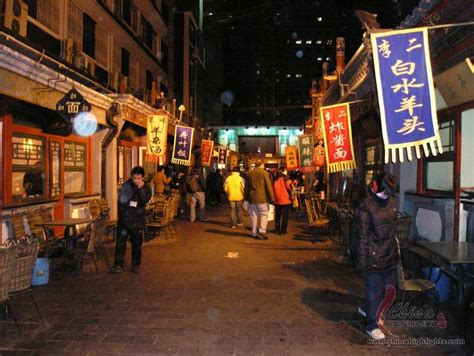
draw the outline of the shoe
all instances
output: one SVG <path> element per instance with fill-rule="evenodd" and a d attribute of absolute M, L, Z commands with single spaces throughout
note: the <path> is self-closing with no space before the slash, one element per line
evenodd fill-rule
<path fill-rule="evenodd" d="M 237 226 L 236 225 L 232 225 L 231 227 L 232 229 L 236 229 Z"/>
<path fill-rule="evenodd" d="M 237 223 L 237 227 L 243 227 L 243 223 Z"/>
<path fill-rule="evenodd" d="M 367 330 L 366 331 L 367 334 L 372 338 L 376 340 L 380 340 L 385 339 L 385 334 L 378 328 L 376 328 L 372 330 L 371 331 Z"/>
<path fill-rule="evenodd" d="M 358 307 L 358 313 L 365 318 L 367 318 L 367 314 L 366 313 L 362 308 L 363 307 Z"/>
<path fill-rule="evenodd" d="M 267 238 L 266 233 L 259 233 L 259 239 L 262 240 L 268 240 L 268 236 Z"/>
<path fill-rule="evenodd" d="M 113 266 L 109 271 L 109 273 L 117 274 L 118 273 L 122 273 L 123 271 L 123 267 L 119 266 Z"/>
<path fill-rule="evenodd" d="M 132 268 L 132 272 L 137 273 L 139 273 L 140 269 L 140 266 L 133 266 Z"/>

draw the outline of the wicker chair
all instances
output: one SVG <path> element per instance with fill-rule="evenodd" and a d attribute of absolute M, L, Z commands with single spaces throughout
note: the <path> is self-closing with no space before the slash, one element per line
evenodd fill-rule
<path fill-rule="evenodd" d="M 321 211 L 318 207 L 318 203 L 315 199 L 308 196 L 304 199 L 306 208 L 306 212 L 308 217 L 308 222 L 310 229 L 311 240 L 315 234 L 315 230 L 324 231 L 328 236 L 329 230 L 330 220 L 322 215 Z"/>
<path fill-rule="evenodd" d="M 118 220 L 111 220 L 110 217 L 110 209 L 109 207 L 107 198 L 101 198 L 100 200 L 99 198 L 99 203 L 101 210 L 102 216 L 103 214 L 106 218 L 106 226 L 107 236 L 112 235 L 115 240 L 116 235 L 117 221 Z"/>
<path fill-rule="evenodd" d="M 11 222 L 13 233 L 13 235 L 16 241 L 18 241 L 26 235 L 26 233 L 24 223 L 24 212 L 12 212 L 11 217 Z"/>
<path fill-rule="evenodd" d="M 11 311 L 11 308 L 9 304 L 9 297 L 10 285 L 12 274 L 13 268 L 16 262 L 17 256 L 15 248 L 0 248 L 0 304 L 3 304 L 5 306 L 6 326 L 6 337 L 8 337 L 8 325 L 9 311 Z M 11 313 L 16 325 L 17 329 L 21 333 L 18 323 L 13 313 Z"/>
<path fill-rule="evenodd" d="M 147 214 L 145 232 L 145 239 L 149 240 L 154 238 L 163 231 L 163 232 L 167 231 L 164 229 L 168 226 L 170 215 L 170 207 L 169 207 L 171 200 L 169 199 L 157 201 L 150 205 L 150 206 L 147 210 Z"/>
<path fill-rule="evenodd" d="M 40 246 L 39 241 L 28 244 L 18 244 L 16 247 L 16 253 L 17 257 L 11 274 L 11 278 L 9 288 L 9 292 L 10 296 L 13 296 L 24 293 L 28 293 L 34 305 L 40 320 L 44 325 L 44 322 L 39 310 L 38 306 L 31 291 L 32 276 L 35 263 Z"/>

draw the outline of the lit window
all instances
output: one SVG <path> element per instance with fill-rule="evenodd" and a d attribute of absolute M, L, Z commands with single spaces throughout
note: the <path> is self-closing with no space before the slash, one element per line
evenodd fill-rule
<path fill-rule="evenodd" d="M 302 40 L 296 40 L 295 43 L 297 44 L 301 44 L 302 42 Z"/>
<path fill-rule="evenodd" d="M 306 40 L 306 44 L 312 44 L 312 40 Z"/>
<path fill-rule="evenodd" d="M 320 22 L 324 19 L 321 17 L 317 17 L 317 21 Z"/>
<path fill-rule="evenodd" d="M 329 45 L 333 44 L 332 43 L 332 40 L 328 40 L 327 43 Z"/>
<path fill-rule="evenodd" d="M 66 194 L 71 193 L 86 193 L 86 166 L 87 148 L 86 144 L 78 143 L 70 141 L 66 141 L 64 144 L 64 181 L 65 187 L 64 189 Z"/>
<path fill-rule="evenodd" d="M 286 76 L 287 78 L 291 78 L 291 74 L 287 74 Z"/>
<path fill-rule="evenodd" d="M 329 61 L 330 59 L 330 57 L 326 57 L 326 61 Z"/>
<path fill-rule="evenodd" d="M 322 57 L 318 57 L 317 59 L 318 61 L 322 61 Z"/>
<path fill-rule="evenodd" d="M 316 44 L 320 44 L 323 42 L 321 40 L 317 40 L 316 43 Z"/>

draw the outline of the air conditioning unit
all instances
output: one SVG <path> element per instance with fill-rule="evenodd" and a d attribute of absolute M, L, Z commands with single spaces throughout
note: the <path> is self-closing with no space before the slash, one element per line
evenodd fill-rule
<path fill-rule="evenodd" d="M 90 58 L 83 55 L 79 55 L 77 58 L 77 62 L 76 65 L 79 69 L 83 69 L 85 71 L 90 75 L 95 78 L 95 66 L 96 64 L 94 60 Z"/>
<path fill-rule="evenodd" d="M 28 5 L 20 0 L 6 0 L 5 3 L 4 21 L 4 25 L 15 33 L 20 35 L 26 38 L 27 28 Z"/>
<path fill-rule="evenodd" d="M 63 43 L 63 58 L 69 63 L 74 64 L 76 60 L 82 53 L 82 46 L 80 42 L 72 38 L 67 38 Z"/>

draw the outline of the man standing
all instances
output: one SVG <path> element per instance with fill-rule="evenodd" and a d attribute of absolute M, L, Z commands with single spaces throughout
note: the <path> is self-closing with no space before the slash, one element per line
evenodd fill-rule
<path fill-rule="evenodd" d="M 269 238 L 266 237 L 269 209 L 269 205 L 267 204 L 274 202 L 274 198 L 272 186 L 268 173 L 264 169 L 264 161 L 258 160 L 255 167 L 249 174 L 249 211 L 252 227 L 252 237 L 258 239 L 265 240 Z M 260 225 L 257 231 L 258 218 L 260 217 Z"/>
<path fill-rule="evenodd" d="M 242 204 L 244 199 L 245 183 L 244 179 L 240 175 L 240 170 L 238 166 L 235 166 L 232 170 L 231 176 L 230 174 L 225 181 L 224 185 L 224 189 L 227 194 L 231 210 L 231 220 L 232 228 L 234 229 L 238 226 L 243 226 L 242 221 Z"/>
<path fill-rule="evenodd" d="M 145 226 L 145 222 L 146 215 L 145 207 L 151 196 L 151 186 L 144 181 L 145 170 L 141 167 L 137 166 L 132 169 L 131 174 L 132 177 L 123 184 L 119 192 L 118 201 L 118 212 L 117 235 L 115 254 L 115 263 L 111 270 L 112 273 L 122 273 L 124 264 L 124 258 L 126 251 L 126 246 L 128 238 L 130 238 L 132 253 L 132 271 L 138 274 L 141 261 L 141 250 L 143 239 L 142 232 Z"/>
<path fill-rule="evenodd" d="M 205 186 L 204 181 L 199 169 L 194 169 L 188 179 L 186 183 L 186 189 L 189 194 L 192 194 L 190 208 L 190 221 L 193 222 L 196 220 L 196 205 L 199 201 L 199 215 L 198 219 L 202 221 L 207 221 L 207 218 L 205 216 Z"/>

